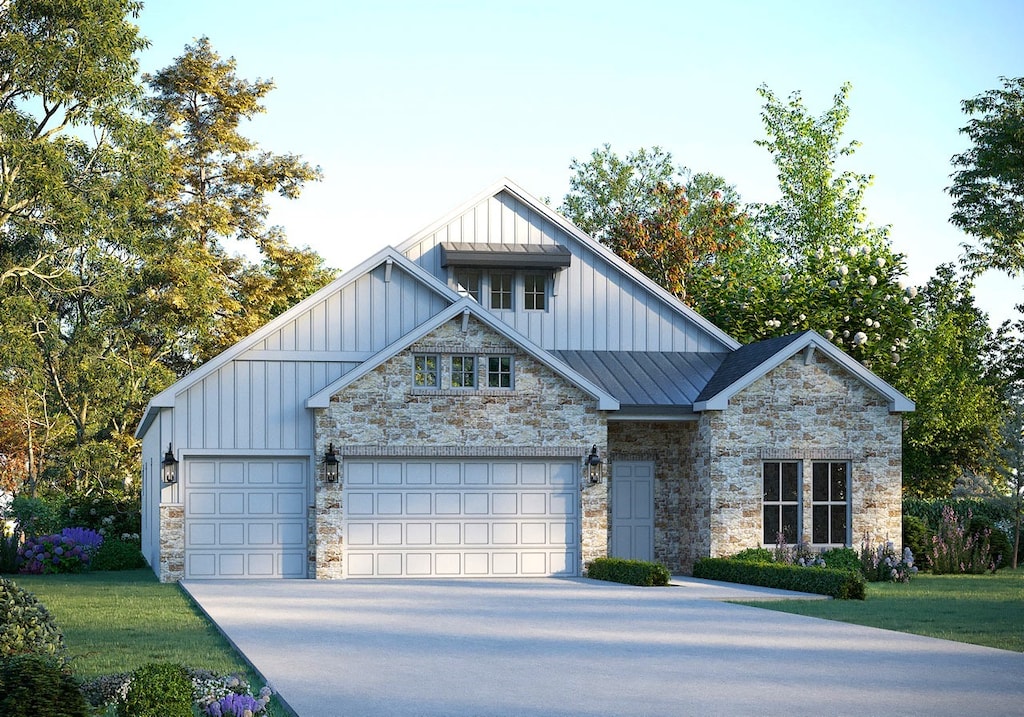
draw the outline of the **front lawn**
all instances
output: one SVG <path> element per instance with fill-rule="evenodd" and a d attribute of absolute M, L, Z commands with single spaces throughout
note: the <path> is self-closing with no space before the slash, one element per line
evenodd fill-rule
<path fill-rule="evenodd" d="M 160 584 L 151 569 L 52 575 L 10 575 L 18 585 L 31 592 L 47 607 L 64 635 L 76 676 L 86 680 L 101 675 L 128 672 L 152 662 L 171 662 L 214 671 L 221 674 L 247 672 L 248 667 L 227 642 L 175 584 Z"/>
<path fill-rule="evenodd" d="M 994 575 L 941 575 L 919 574 L 908 583 L 868 583 L 866 600 L 788 601 L 745 603 L 753 606 L 781 611 L 1010 650 L 1024 653 L 1024 568 L 1000 570 Z"/>

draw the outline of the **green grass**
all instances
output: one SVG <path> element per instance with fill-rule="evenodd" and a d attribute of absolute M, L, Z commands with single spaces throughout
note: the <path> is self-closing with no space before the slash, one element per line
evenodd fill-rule
<path fill-rule="evenodd" d="M 107 674 L 127 672 L 152 662 L 172 662 L 222 673 L 247 672 L 247 665 L 176 584 L 160 584 L 150 569 L 43 576 L 16 575 L 12 577 L 18 585 L 31 592 L 48 608 L 64 635 L 76 675 L 85 679 Z"/>
<path fill-rule="evenodd" d="M 994 575 L 938 575 L 920 574 L 906 584 L 886 583 L 868 583 L 867 600 L 791 601 L 744 603 L 752 606 L 992 647 L 1024 653 L 1024 568 L 1000 570 Z"/>

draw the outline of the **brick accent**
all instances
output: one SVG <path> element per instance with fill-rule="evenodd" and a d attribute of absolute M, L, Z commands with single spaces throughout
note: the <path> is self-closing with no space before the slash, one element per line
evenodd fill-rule
<path fill-rule="evenodd" d="M 183 504 L 160 504 L 159 509 L 160 531 L 160 547 L 159 578 L 161 582 L 176 582 L 184 578 L 184 555 L 185 551 L 184 520 L 185 513 Z"/>
<path fill-rule="evenodd" d="M 329 407 L 315 411 L 315 454 L 322 458 L 329 443 L 352 450 L 346 455 L 437 456 L 483 455 L 537 457 L 583 456 L 595 442 L 603 454 L 607 449 L 607 422 L 595 399 L 472 317 L 463 331 L 463 318 L 459 317 L 443 325 L 406 350 L 400 352 L 332 397 Z M 311 550 L 311 575 L 333 579 L 343 575 L 342 487 L 344 483 L 344 460 L 340 482 L 325 487 L 318 466 L 315 510 L 310 522 L 315 543 Z M 449 354 L 484 356 L 490 353 L 514 356 L 514 389 L 452 390 Z M 582 491 L 583 538 L 582 553 L 585 561 L 607 553 L 607 496 L 600 485 Z M 436 391 L 412 388 L 413 353 L 441 353 L 441 388 Z"/>

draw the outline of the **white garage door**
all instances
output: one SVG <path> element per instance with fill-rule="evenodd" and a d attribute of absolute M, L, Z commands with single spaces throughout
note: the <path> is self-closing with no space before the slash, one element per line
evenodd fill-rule
<path fill-rule="evenodd" d="M 346 459 L 344 468 L 345 558 L 346 574 L 351 577 L 461 577 L 578 575 L 579 566 L 579 467 L 574 460 L 527 461 L 477 458 L 457 460 L 421 459 Z"/>
<path fill-rule="evenodd" d="M 185 574 L 187 578 L 305 578 L 307 571 L 307 501 L 306 481 L 307 461 L 301 458 L 279 459 L 204 458 L 186 460 L 184 466 L 185 510 Z"/>

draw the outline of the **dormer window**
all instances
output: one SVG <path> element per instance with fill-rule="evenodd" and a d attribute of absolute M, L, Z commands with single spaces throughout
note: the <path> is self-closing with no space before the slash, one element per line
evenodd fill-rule
<path fill-rule="evenodd" d="M 552 297 L 557 296 L 557 274 L 571 265 L 572 254 L 566 247 L 552 244 L 503 244 L 460 242 L 442 242 L 441 247 L 441 266 L 449 270 L 449 284 L 463 296 L 472 298 L 494 311 L 548 311 Z"/>
<path fill-rule="evenodd" d="M 490 275 L 490 308 L 493 310 L 510 310 L 514 307 L 512 301 L 513 295 L 513 282 L 514 274 L 511 272 L 492 272 Z"/>
<path fill-rule="evenodd" d="M 469 297 L 478 302 L 480 301 L 481 274 L 479 270 L 461 268 L 454 271 L 455 288 L 461 295 Z"/>
<path fill-rule="evenodd" d="M 547 294 L 548 278 L 547 274 L 543 273 L 530 272 L 523 275 L 524 293 L 524 298 L 523 309 L 529 311 L 544 311 L 547 307 Z"/>

